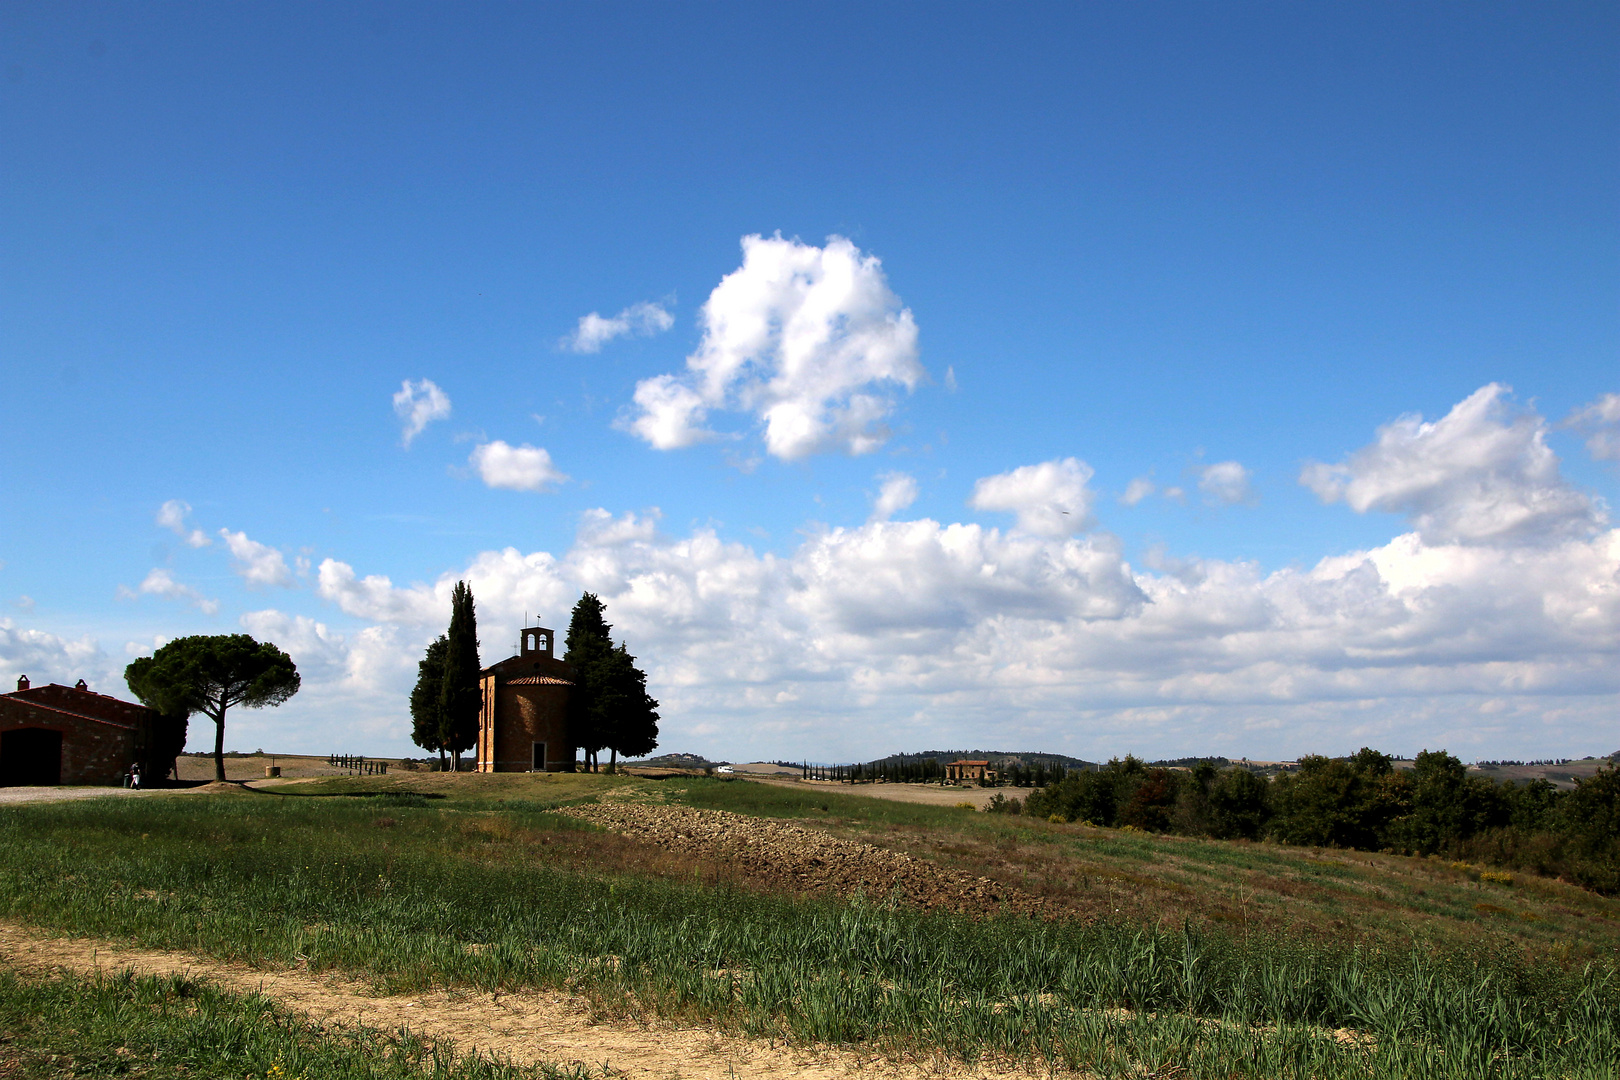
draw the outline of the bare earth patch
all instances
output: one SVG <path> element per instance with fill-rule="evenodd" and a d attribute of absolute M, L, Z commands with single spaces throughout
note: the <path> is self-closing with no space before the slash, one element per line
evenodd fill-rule
<path fill-rule="evenodd" d="M 921 909 L 942 909 L 975 916 L 1006 912 L 1039 916 L 1056 914 L 1046 900 L 999 882 L 940 867 L 923 859 L 783 821 L 718 811 L 605 799 L 601 803 L 572 807 L 561 811 L 660 848 L 726 862 L 749 877 L 777 887 L 849 898 L 859 892 L 871 901 L 895 900 Z"/>
<path fill-rule="evenodd" d="M 262 993 L 324 1025 L 363 1025 L 387 1031 L 405 1027 L 421 1037 L 451 1040 L 462 1050 L 475 1049 L 517 1062 L 578 1063 L 637 1080 L 728 1080 L 752 1077 L 782 1077 L 800 1080 L 839 1080 L 858 1075 L 907 1080 L 924 1077 L 994 1077 L 1019 1080 L 1047 1075 L 980 1064 L 972 1067 L 940 1059 L 900 1061 L 833 1048 L 798 1047 L 729 1035 L 706 1028 L 600 1018 L 586 998 L 559 992 L 488 993 L 456 990 L 379 997 L 363 982 L 301 970 L 265 970 L 184 954 L 76 938 L 51 938 L 18 924 L 0 923 L 0 961 L 21 971 L 90 973 L 129 970 L 141 975 L 188 975 L 239 993 Z"/>
<path fill-rule="evenodd" d="M 1007 798 L 1021 798 L 1029 793 L 1028 789 L 1001 789 L 921 783 L 864 782 L 856 784 L 827 781 L 809 781 L 778 775 L 740 774 L 740 778 L 755 782 L 793 788 L 803 791 L 829 791 L 841 794 L 936 806 L 956 806 L 967 802 L 980 811 L 998 792 Z"/>

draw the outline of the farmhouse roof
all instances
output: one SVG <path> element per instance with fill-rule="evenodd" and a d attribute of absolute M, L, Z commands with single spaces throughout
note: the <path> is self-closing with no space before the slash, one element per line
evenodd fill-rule
<path fill-rule="evenodd" d="M 36 710 L 82 719 L 124 730 L 136 731 L 137 725 L 132 722 L 127 723 L 114 720 L 88 712 L 56 707 L 37 700 L 32 700 L 17 694 L 0 695 L 0 717 L 23 709 Z"/>
<path fill-rule="evenodd" d="M 569 686 L 573 685 L 572 681 L 560 678 L 545 676 L 521 676 L 505 680 L 505 685 L 556 685 Z"/>
<path fill-rule="evenodd" d="M 989 760 L 973 760 L 959 759 L 950 763 L 952 765 L 975 766 L 989 766 Z"/>

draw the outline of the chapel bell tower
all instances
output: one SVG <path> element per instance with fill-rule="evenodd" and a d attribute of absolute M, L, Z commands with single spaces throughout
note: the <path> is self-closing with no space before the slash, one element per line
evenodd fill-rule
<path fill-rule="evenodd" d="M 553 659 L 553 634 L 550 629 L 541 627 L 529 627 L 521 630 L 520 649 L 519 656 L 523 658 L 538 657 Z"/>

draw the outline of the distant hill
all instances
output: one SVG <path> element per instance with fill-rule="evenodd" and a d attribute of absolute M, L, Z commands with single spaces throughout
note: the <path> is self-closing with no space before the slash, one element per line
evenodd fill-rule
<path fill-rule="evenodd" d="M 700 755 L 683 753 L 669 753 L 650 758 L 630 760 L 621 758 L 621 763 L 641 767 L 695 769 L 711 768 L 731 763 L 724 761 L 712 761 Z"/>
<path fill-rule="evenodd" d="M 894 754 L 869 763 L 875 765 L 904 764 L 930 760 L 945 763 L 960 759 L 989 761 L 992 768 L 1001 768 L 1010 765 L 1019 765 L 1030 768 L 1043 765 L 1049 768 L 1059 766 L 1070 769 L 1093 768 L 1097 763 L 1065 755 L 1035 752 L 1015 752 L 975 750 L 954 751 L 930 750 L 907 754 Z"/>

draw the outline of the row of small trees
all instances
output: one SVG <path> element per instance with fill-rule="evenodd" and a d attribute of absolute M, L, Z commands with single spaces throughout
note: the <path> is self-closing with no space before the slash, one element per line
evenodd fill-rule
<path fill-rule="evenodd" d="M 1268 781 L 1244 768 L 1218 769 L 1206 763 L 1190 771 L 1150 767 L 1132 757 L 1111 761 L 1099 771 L 1076 772 L 1019 800 L 999 800 L 997 810 L 1100 825 L 1221 838 L 1269 839 L 1294 844 L 1411 852 L 1473 858 L 1568 879 L 1605 892 L 1620 892 L 1620 767 L 1606 767 L 1571 791 L 1560 791 L 1543 779 L 1519 784 L 1470 775 L 1458 759 L 1442 751 L 1419 753 L 1411 769 L 1396 770 L 1390 756 L 1366 748 L 1348 759 L 1304 756 L 1297 771 Z"/>
<path fill-rule="evenodd" d="M 658 702 L 646 693 L 646 678 L 623 642 L 614 644 L 601 599 L 588 592 L 583 594 L 572 611 L 563 660 L 573 667 L 568 719 L 570 742 L 584 751 L 588 768 L 596 769 L 601 750 L 609 750 L 611 769 L 619 756 L 636 757 L 650 753 L 657 745 Z M 440 756 L 442 768 L 447 754 L 452 769 L 458 768 L 460 753 L 476 746 L 481 698 L 475 602 L 470 587 L 463 580 L 452 591 L 452 614 L 448 630 L 431 643 L 419 665 L 418 679 L 411 693 L 412 739 L 419 746 Z"/>

